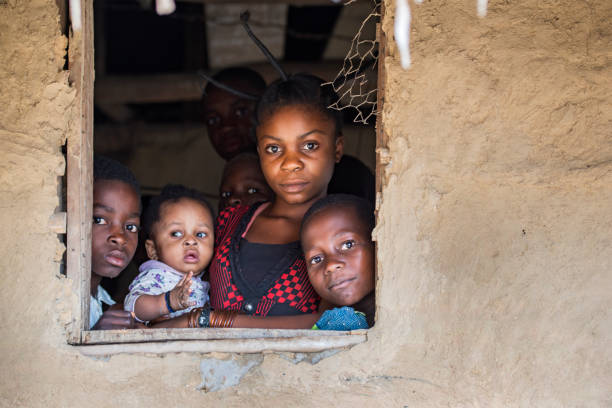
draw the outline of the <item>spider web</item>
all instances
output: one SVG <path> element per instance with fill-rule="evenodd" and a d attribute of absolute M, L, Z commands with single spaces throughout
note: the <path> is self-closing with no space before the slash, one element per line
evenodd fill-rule
<path fill-rule="evenodd" d="M 371 24 L 376 24 L 380 19 L 380 5 L 382 0 L 372 0 L 372 11 L 362 22 L 351 42 L 351 46 L 344 59 L 342 67 L 333 81 L 323 85 L 331 85 L 339 97 L 339 101 L 331 105 L 330 108 L 340 110 L 354 108 L 357 112 L 353 122 L 367 124 L 369 119 L 377 114 L 377 85 L 375 81 L 369 81 L 365 72 L 369 69 L 373 71 L 377 68 L 378 54 L 378 44 L 375 38 L 367 38 L 363 32 L 365 27 Z M 344 4 L 349 5 L 358 0 L 351 0 Z"/>

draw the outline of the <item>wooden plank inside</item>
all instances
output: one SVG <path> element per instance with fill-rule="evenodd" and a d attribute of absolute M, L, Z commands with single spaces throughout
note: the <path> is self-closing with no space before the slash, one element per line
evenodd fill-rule
<path fill-rule="evenodd" d="M 96 89 L 95 97 L 96 103 L 152 103 L 182 101 L 199 100 L 202 96 L 204 80 L 194 73 L 177 74 L 144 75 L 136 76 L 108 76 L 98 78 L 95 83 Z"/>
<path fill-rule="evenodd" d="M 100 76 L 96 79 L 95 88 L 96 86 L 95 100 L 96 104 L 156 103 L 184 101 L 197 101 L 201 99 L 206 81 L 196 73 L 171 73 L 165 74 L 132 76 L 128 75 Z M 340 60 L 313 62 L 280 62 L 287 73 L 308 72 L 328 81 L 333 80 L 344 63 Z M 279 74 L 268 62 L 245 65 L 259 72 L 268 84 L 278 78 Z M 215 70 L 208 73 L 214 74 Z"/>
<path fill-rule="evenodd" d="M 252 4 L 256 5 L 261 4 L 286 4 L 294 6 L 334 6 L 340 4 L 329 0 L 177 0 L 177 2 L 208 4 L 233 4 L 237 3 L 242 4 Z M 343 0 L 342 3 L 346 3 L 350 0 Z"/>

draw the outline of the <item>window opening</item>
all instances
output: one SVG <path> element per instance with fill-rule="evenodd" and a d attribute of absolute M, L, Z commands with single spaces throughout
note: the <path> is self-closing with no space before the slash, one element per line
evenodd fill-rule
<path fill-rule="evenodd" d="M 73 308 L 73 327 L 70 342 L 76 344 L 131 343 L 179 339 L 242 339 L 307 337 L 337 339 L 347 336 L 332 332 L 311 333 L 291 330 L 215 329 L 177 333 L 171 329 L 120 331 L 88 331 L 86 322 L 91 252 L 91 193 L 92 153 L 103 154 L 122 162 L 134 172 L 142 187 L 143 205 L 168 182 L 177 182 L 202 191 L 216 208 L 217 188 L 223 163 L 205 141 L 201 113 L 202 82 L 196 71 L 212 72 L 229 65 L 245 65 L 259 71 L 269 84 L 277 75 L 256 49 L 259 59 L 241 60 L 244 53 L 234 51 L 234 57 L 228 49 L 255 49 L 247 38 L 226 40 L 226 50 L 219 49 L 218 31 L 239 28 L 239 13 L 244 6 L 211 4 L 177 1 L 176 12 L 168 16 L 157 16 L 152 2 L 113 0 L 97 0 L 93 3 L 83 0 L 81 14 L 82 31 L 72 33 L 70 47 L 71 77 L 80 93 L 83 122 L 70 138 L 66 152 L 68 164 L 67 180 L 68 234 L 67 269 L 81 302 Z M 376 112 L 372 97 L 376 95 L 376 53 L 375 27 L 379 4 L 374 2 L 357 2 L 349 6 L 300 7 L 289 4 L 252 6 L 251 25 L 259 37 L 264 30 L 287 72 L 310 72 L 331 82 L 339 93 L 345 92 L 345 153 L 357 157 L 374 172 L 376 168 L 374 127 L 371 119 Z M 109 280 L 102 282 L 117 301 L 123 299 L 128 284 L 146 255 L 140 243 L 131 272 L 120 275 L 123 279 Z M 182 165 L 198 169 L 206 161 L 212 170 L 202 170 L 201 180 L 214 181 L 204 185 L 184 181 Z M 203 147 L 201 157 L 192 156 L 187 160 L 149 160 L 156 155 L 175 155 Z M 361 62 L 348 68 L 346 53 L 356 44 Z M 364 55 L 359 53 L 367 35 L 371 49 Z M 326 16 L 314 27 L 309 17 L 313 14 Z M 359 86 L 363 103 L 355 103 L 355 86 Z M 356 22 L 362 25 L 357 36 L 353 38 Z M 96 77 L 93 84 L 93 61 L 94 57 Z M 265 19 L 274 16 L 272 23 Z"/>

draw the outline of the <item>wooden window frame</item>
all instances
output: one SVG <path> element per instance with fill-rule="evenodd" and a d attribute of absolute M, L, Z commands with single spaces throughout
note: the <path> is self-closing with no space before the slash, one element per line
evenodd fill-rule
<path fill-rule="evenodd" d="M 72 316 L 68 332 L 68 343 L 77 347 L 86 355 L 106 355 L 122 353 L 156 353 L 189 352 L 199 353 L 222 352 L 251 353 L 272 351 L 285 352 L 315 352 L 348 347 L 367 341 L 367 329 L 349 332 L 306 330 L 253 329 L 146 329 L 93 331 L 88 329 L 90 295 L 93 180 L 93 129 L 94 63 L 93 0 L 81 0 L 81 16 L 82 28 L 71 33 L 69 52 L 70 83 L 76 89 L 77 115 L 78 121 L 69 129 L 66 158 L 67 166 L 67 215 L 66 219 L 67 247 L 66 268 L 67 276 L 72 282 Z M 377 120 L 377 147 L 381 145 L 382 130 L 380 115 Z M 380 191 L 379 157 L 377 153 L 377 195 Z M 382 68 L 385 64 L 379 63 L 379 85 L 382 78 Z M 382 95 L 379 91 L 379 112 L 382 111 Z M 382 40 L 379 55 L 384 56 Z M 379 36 L 383 35 L 379 28 Z"/>

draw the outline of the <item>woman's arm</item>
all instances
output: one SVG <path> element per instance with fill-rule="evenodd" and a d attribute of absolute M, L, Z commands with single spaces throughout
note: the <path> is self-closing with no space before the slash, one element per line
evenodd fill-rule
<path fill-rule="evenodd" d="M 320 313 L 308 314 L 288 316 L 277 316 L 263 317 L 247 315 L 237 315 L 234 321 L 233 328 L 260 328 L 283 329 L 311 329 L 320 317 Z"/>
<path fill-rule="evenodd" d="M 182 315 L 171 319 L 164 320 L 158 323 L 151 324 L 151 328 L 189 328 L 189 319 L 190 313 L 186 313 Z"/>
<path fill-rule="evenodd" d="M 233 321 L 232 328 L 247 328 L 292 329 L 310 329 L 317 322 L 321 315 L 319 312 L 314 314 L 308 314 L 288 316 L 277 316 L 263 317 L 240 314 L 236 315 Z M 190 312 L 176 318 L 163 321 L 152 326 L 154 328 L 189 328 L 189 320 Z M 214 320 L 215 311 L 211 311 L 211 320 Z"/>

